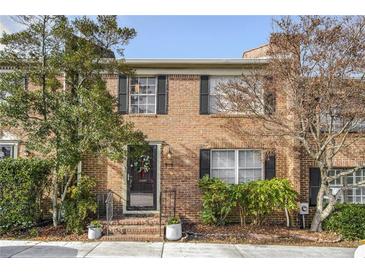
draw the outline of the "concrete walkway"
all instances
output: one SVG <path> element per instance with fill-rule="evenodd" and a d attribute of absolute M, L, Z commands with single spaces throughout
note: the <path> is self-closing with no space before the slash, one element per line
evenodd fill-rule
<path fill-rule="evenodd" d="M 166 243 L 158 242 L 154 243 L 134 242 L 46 242 L 24 241 L 10 241 L 2 240 L 0 243 L 0 258 L 62 258 L 85 257 L 89 258 L 94 257 L 155 257 L 159 258 L 178 257 L 210 257 L 215 258 L 219 257 L 226 258 L 287 258 L 291 257 L 318 258 L 349 258 L 353 257 L 355 249 L 351 248 L 317 247 L 276 246 L 272 245 L 253 245 L 231 244 L 180 243 L 174 243 L 170 242 Z"/>

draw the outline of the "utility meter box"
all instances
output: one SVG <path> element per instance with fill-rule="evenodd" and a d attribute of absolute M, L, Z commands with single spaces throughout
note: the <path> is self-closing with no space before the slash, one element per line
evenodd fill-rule
<path fill-rule="evenodd" d="M 309 214 L 309 203 L 305 202 L 301 203 L 300 204 L 300 213 L 301 215 L 305 215 Z"/>

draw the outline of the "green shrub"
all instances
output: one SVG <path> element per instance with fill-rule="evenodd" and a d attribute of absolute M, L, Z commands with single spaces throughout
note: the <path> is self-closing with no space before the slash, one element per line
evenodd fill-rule
<path fill-rule="evenodd" d="M 203 208 L 201 213 L 202 221 L 207 224 L 224 225 L 229 214 L 236 205 L 234 198 L 234 195 L 232 195 L 233 185 L 226 183 L 219 179 L 215 178 L 209 178 L 208 176 L 204 176 L 199 182 L 199 186 L 203 193 Z"/>
<path fill-rule="evenodd" d="M 95 194 L 92 192 L 96 185 L 96 181 L 88 177 L 85 176 L 80 178 L 76 185 L 69 188 L 64 204 L 64 217 L 66 225 L 66 231 L 69 233 L 75 233 L 80 234 L 84 232 L 87 225 L 91 219 L 92 213 L 96 213 L 97 206 Z"/>
<path fill-rule="evenodd" d="M 245 226 L 246 222 L 246 217 L 248 217 L 248 213 L 249 197 L 248 193 L 249 191 L 249 184 L 245 183 L 240 183 L 242 184 L 232 185 L 232 193 L 235 204 L 238 209 L 240 218 L 240 224 Z"/>
<path fill-rule="evenodd" d="M 206 176 L 199 181 L 199 186 L 203 193 L 203 200 L 202 219 L 204 223 L 208 224 L 221 225 L 225 224 L 228 216 L 235 208 L 239 209 L 241 224 L 245 224 L 247 216 L 256 224 L 261 225 L 269 215 L 275 211 L 287 209 L 289 211 L 295 209 L 297 206 L 296 200 L 297 194 L 293 189 L 288 180 L 284 179 L 278 179 L 255 181 L 239 184 L 229 184 L 219 179 Z"/>
<path fill-rule="evenodd" d="M 0 234 L 9 231 L 14 230 L 27 229 L 37 223 L 41 217 L 41 209 L 40 204 L 44 191 L 48 184 L 51 170 L 51 164 L 47 161 L 34 158 L 32 159 L 15 159 L 9 158 L 0 161 Z"/>
<path fill-rule="evenodd" d="M 102 223 L 98 220 L 95 220 L 91 221 L 89 226 L 87 227 L 94 228 L 102 228 Z"/>
<path fill-rule="evenodd" d="M 334 211 L 325 221 L 324 224 L 324 229 L 331 231 L 336 232 L 342 235 L 344 239 L 350 240 L 365 239 L 365 205 L 353 204 L 337 204 Z"/>
<path fill-rule="evenodd" d="M 179 224 L 181 223 L 180 219 L 176 217 L 170 217 L 167 222 L 168 225 Z"/>
<path fill-rule="evenodd" d="M 247 187 L 245 188 L 246 194 L 245 201 L 248 214 L 253 219 L 253 223 L 256 224 L 261 225 L 269 215 L 271 215 L 274 211 L 278 211 L 287 209 L 288 211 L 293 210 L 297 208 L 297 194 L 292 187 L 290 183 L 287 179 L 275 179 L 268 180 L 254 181 L 247 183 Z"/>

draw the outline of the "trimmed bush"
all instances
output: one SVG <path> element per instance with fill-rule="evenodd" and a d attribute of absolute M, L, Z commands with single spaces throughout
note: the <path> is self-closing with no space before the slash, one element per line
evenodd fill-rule
<path fill-rule="evenodd" d="M 324 229 L 338 233 L 342 235 L 344 239 L 350 240 L 354 240 L 365 239 L 365 205 L 355 204 L 337 204 L 334 211 L 325 221 L 323 225 L 324 225 Z"/>
<path fill-rule="evenodd" d="M 252 219 L 254 223 L 260 225 L 264 223 L 267 217 L 271 215 L 274 211 L 283 211 L 286 209 L 289 211 L 297 208 L 297 192 L 295 192 L 290 183 L 288 179 L 275 179 L 267 180 L 253 181 L 248 183 L 245 189 L 246 193 L 245 201 L 248 214 Z"/>
<path fill-rule="evenodd" d="M 199 186 L 203 193 L 203 198 L 202 221 L 207 224 L 224 225 L 229 215 L 235 208 L 239 209 L 241 224 L 246 224 L 246 216 L 255 224 L 260 225 L 274 212 L 280 210 L 284 211 L 286 209 L 289 211 L 297 208 L 297 194 L 293 189 L 290 183 L 287 179 L 278 179 L 255 181 L 236 185 L 226 183 L 219 179 L 206 176 L 199 181 Z"/>
<path fill-rule="evenodd" d="M 34 158 L 32 159 L 15 159 L 9 158 L 0 161 L 0 234 L 9 231 L 14 230 L 27 229 L 37 223 L 41 216 L 41 210 L 40 203 L 44 190 L 48 184 L 51 170 L 51 164 L 47 161 Z"/>
<path fill-rule="evenodd" d="M 224 225 L 229 214 L 236 205 L 234 198 L 232 185 L 226 183 L 219 179 L 215 178 L 209 178 L 208 176 L 204 176 L 199 182 L 199 186 L 203 193 L 203 208 L 201 214 L 202 220 L 205 224 Z"/>
<path fill-rule="evenodd" d="M 95 194 L 94 195 L 93 191 L 96 185 L 96 181 L 86 176 L 82 176 L 77 184 L 69 188 L 65 201 L 64 206 L 64 217 L 66 225 L 66 231 L 69 233 L 75 233 L 80 234 L 84 232 L 88 223 L 90 222 L 93 213 L 96 213 L 97 205 Z"/>

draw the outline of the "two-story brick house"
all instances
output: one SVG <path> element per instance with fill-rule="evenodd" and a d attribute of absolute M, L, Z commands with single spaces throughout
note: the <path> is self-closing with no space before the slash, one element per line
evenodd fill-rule
<path fill-rule="evenodd" d="M 198 179 L 206 174 L 224 179 L 228 183 L 240 183 L 252 180 L 276 177 L 288 178 L 300 195 L 300 201 L 314 205 L 319 181 L 318 173 L 313 163 L 300 148 L 294 150 L 278 143 L 275 147 L 268 147 L 264 139 L 255 139 L 237 134 L 226 126 L 232 120 L 239 121 L 234 125 L 255 131 L 255 124 L 252 119 L 242 114 L 231 114 L 219 113 L 216 103 L 216 84 L 229 80 L 253 69 L 264 68 L 268 61 L 265 55 L 266 48 L 263 46 L 244 53 L 243 58 L 235 59 L 127 59 L 126 63 L 135 70 L 135 76 L 129 77 L 122 75 L 105 75 L 107 86 L 111 93 L 118 98 L 118 109 L 122 119 L 133 122 L 135 126 L 146 134 L 150 145 L 150 152 L 147 169 L 143 172 L 143 166 L 129 159 L 122 163 L 115 162 L 102 158 L 87 157 L 82 163 L 82 172 L 97 179 L 98 183 L 98 193 L 105 193 L 110 189 L 113 193 L 113 219 L 124 218 L 131 216 L 158 216 L 162 209 L 166 215 L 174 213 L 187 222 L 199 222 L 199 214 L 201 207 L 201 194 L 198 187 Z M 0 138 L 0 158 L 17 156 L 22 150 L 21 142 L 15 135 L 4 133 Z M 351 158 L 347 156 L 338 156 L 337 167 L 351 167 L 364 156 L 356 155 Z M 365 189 L 357 188 L 346 196 L 349 202 L 365 202 Z M 365 172 L 363 170 L 352 175 L 352 180 L 363 180 Z M 286 102 L 282 100 L 276 100 L 277 108 L 284 107 Z M 284 215 L 272 219 L 276 222 L 285 222 Z M 100 196 L 100 204 L 103 204 L 106 196 Z"/>

